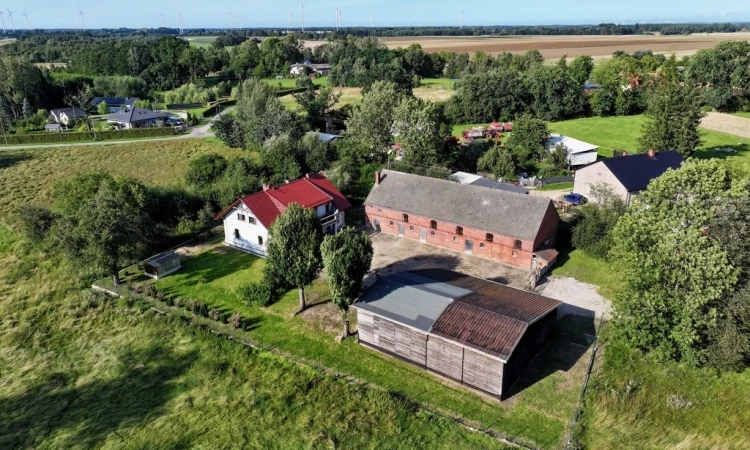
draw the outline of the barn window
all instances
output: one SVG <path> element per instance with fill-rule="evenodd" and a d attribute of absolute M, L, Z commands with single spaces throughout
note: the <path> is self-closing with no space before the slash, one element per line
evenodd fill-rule
<path fill-rule="evenodd" d="M 514 248 L 520 249 L 522 246 L 522 241 L 520 240 L 515 240 L 514 244 Z"/>
<path fill-rule="evenodd" d="M 456 229 L 456 234 L 460 236 L 463 235 L 463 227 L 459 226 L 457 226 Z"/>
<path fill-rule="evenodd" d="M 484 243 L 480 243 L 480 247 L 482 250 L 485 246 L 485 245 Z"/>
<path fill-rule="evenodd" d="M 435 220 L 431 220 L 430 223 L 430 228 L 435 229 L 437 229 L 437 222 Z"/>
<path fill-rule="evenodd" d="M 487 233 L 485 237 L 485 240 L 488 242 L 493 242 L 494 237 L 493 234 L 489 233 Z"/>
<path fill-rule="evenodd" d="M 409 229 L 409 231 L 414 231 L 414 226 L 410 226 Z"/>
<path fill-rule="evenodd" d="M 457 242 L 457 240 L 458 242 L 457 237 L 454 236 L 453 238 L 453 242 Z"/>
<path fill-rule="evenodd" d="M 409 216 L 407 214 L 403 214 L 402 216 L 402 220 L 404 223 L 408 223 L 409 219 Z"/>
<path fill-rule="evenodd" d="M 431 236 L 435 236 L 435 231 L 432 231 L 430 232 Z"/>
<path fill-rule="evenodd" d="M 256 219 L 253 217 L 248 217 L 248 222 L 251 224 L 256 224 Z"/>
<path fill-rule="evenodd" d="M 235 239 L 239 239 L 241 238 L 240 233 L 241 232 L 237 229 L 234 230 L 234 235 Z"/>
<path fill-rule="evenodd" d="M 262 246 L 263 244 L 264 246 L 264 241 L 262 236 L 258 236 L 258 244 Z"/>
<path fill-rule="evenodd" d="M 245 216 L 243 214 L 239 214 L 238 212 L 237 217 L 239 221 L 245 221 Z"/>
<path fill-rule="evenodd" d="M 393 221 L 389 221 L 389 225 L 392 226 L 393 226 L 394 222 L 393 224 Z"/>

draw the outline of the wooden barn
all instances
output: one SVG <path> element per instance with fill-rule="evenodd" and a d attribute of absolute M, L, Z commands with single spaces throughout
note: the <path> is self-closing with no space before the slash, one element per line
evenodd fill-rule
<path fill-rule="evenodd" d="M 503 398 L 539 349 L 554 327 L 559 301 L 497 283 L 442 269 L 420 269 L 381 277 L 352 307 L 358 312 L 359 343 L 406 361 L 493 396 Z"/>

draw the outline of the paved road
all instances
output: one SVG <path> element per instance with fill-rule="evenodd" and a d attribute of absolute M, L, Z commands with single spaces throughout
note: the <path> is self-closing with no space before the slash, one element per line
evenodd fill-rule
<path fill-rule="evenodd" d="M 0 151 L 8 150 L 25 149 L 50 148 L 69 147 L 101 145 L 114 145 L 161 141 L 180 139 L 213 137 L 214 135 L 210 130 L 212 122 L 234 108 L 228 108 L 219 114 L 213 117 L 207 124 L 200 127 L 193 128 L 190 133 L 171 137 L 138 139 L 132 140 L 115 140 L 109 141 L 87 142 L 70 143 L 48 144 L 23 145 L 15 146 L 4 146 L 0 147 Z"/>

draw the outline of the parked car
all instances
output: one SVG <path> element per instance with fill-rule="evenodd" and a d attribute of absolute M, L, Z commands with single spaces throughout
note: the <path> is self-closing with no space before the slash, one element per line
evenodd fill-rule
<path fill-rule="evenodd" d="M 563 199 L 567 202 L 574 205 L 580 205 L 585 204 L 587 200 L 583 195 L 575 193 L 571 193 L 564 196 Z"/>

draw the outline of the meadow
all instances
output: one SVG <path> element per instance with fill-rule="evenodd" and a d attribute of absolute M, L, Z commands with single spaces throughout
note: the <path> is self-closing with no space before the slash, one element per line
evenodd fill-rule
<path fill-rule="evenodd" d="M 215 36 L 186 36 L 185 38 L 189 43 L 192 46 L 200 48 L 205 48 L 209 47 L 212 43 L 216 41 L 217 37 Z"/>

